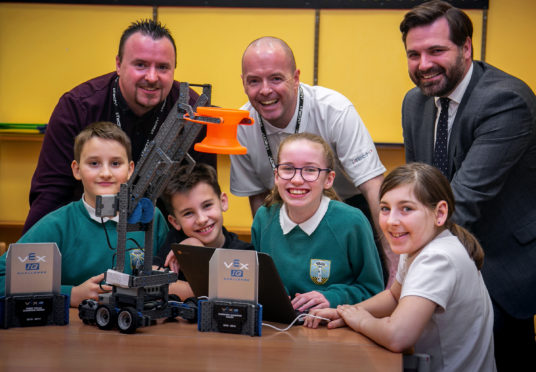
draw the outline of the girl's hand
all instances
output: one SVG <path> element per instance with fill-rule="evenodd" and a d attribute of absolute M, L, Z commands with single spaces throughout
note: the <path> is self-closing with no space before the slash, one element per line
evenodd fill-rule
<path fill-rule="evenodd" d="M 102 285 L 102 289 L 100 284 L 104 279 L 104 272 L 102 274 L 92 277 L 87 280 L 81 284 L 73 287 L 71 291 L 70 306 L 72 307 L 76 307 L 85 299 L 91 299 L 98 300 L 98 294 L 108 292 L 112 290 L 111 286 L 106 285 Z"/>
<path fill-rule="evenodd" d="M 294 309 L 301 311 L 305 311 L 310 309 L 314 309 L 329 308 L 329 302 L 322 293 L 316 291 L 312 291 L 302 294 L 297 293 L 294 298 L 291 302 Z"/>
<path fill-rule="evenodd" d="M 374 318 L 369 312 L 365 310 L 361 307 L 356 305 L 340 305 L 336 308 L 339 315 L 344 321 L 347 325 L 357 332 L 361 332 L 362 326 L 361 328 L 361 323 L 365 320 L 369 318 Z"/>
<path fill-rule="evenodd" d="M 344 320 L 340 316 L 337 309 L 331 308 L 327 308 L 323 309 L 317 309 L 309 311 L 309 315 L 313 315 L 317 317 L 325 318 L 330 320 L 327 324 L 327 328 L 331 329 L 345 326 Z M 304 326 L 311 328 L 317 328 L 321 324 L 325 324 L 326 321 L 322 319 L 313 317 L 311 316 L 307 316 L 304 322 Z"/>

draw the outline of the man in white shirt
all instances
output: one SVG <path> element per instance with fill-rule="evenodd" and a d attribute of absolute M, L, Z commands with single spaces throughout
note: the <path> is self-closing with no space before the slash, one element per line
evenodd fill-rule
<path fill-rule="evenodd" d="M 320 86 L 310 86 L 299 81 L 300 72 L 297 68 L 292 50 L 283 40 L 272 37 L 263 37 L 252 42 L 244 53 L 242 61 L 242 78 L 245 92 L 250 101 L 241 108 L 247 110 L 256 123 L 252 126 L 238 126 L 238 138 L 240 143 L 248 148 L 248 155 L 231 156 L 231 192 L 238 196 L 248 196 L 253 216 L 274 184 L 274 170 L 279 144 L 284 137 L 296 132 L 308 132 L 320 135 L 329 143 L 338 159 L 334 188 L 343 200 L 351 199 L 350 204 L 361 208 L 366 214 L 369 207 L 374 226 L 377 226 L 379 211 L 378 194 L 385 168 L 380 161 L 372 139 L 352 103 L 338 92 Z M 383 264 L 385 253 L 379 249 Z"/>

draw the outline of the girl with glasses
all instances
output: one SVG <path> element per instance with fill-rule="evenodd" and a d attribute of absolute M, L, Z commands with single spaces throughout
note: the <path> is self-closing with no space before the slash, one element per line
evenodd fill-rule
<path fill-rule="evenodd" d="M 257 251 L 270 254 L 288 291 L 295 309 L 301 311 L 318 308 L 332 307 L 352 301 L 362 301 L 381 291 L 383 287 L 382 271 L 370 224 L 361 211 L 341 202 L 332 187 L 335 176 L 335 158 L 328 144 L 319 136 L 308 133 L 297 133 L 286 138 L 280 144 L 275 171 L 275 186 L 262 207 L 256 213 L 252 227 L 252 242 Z"/>

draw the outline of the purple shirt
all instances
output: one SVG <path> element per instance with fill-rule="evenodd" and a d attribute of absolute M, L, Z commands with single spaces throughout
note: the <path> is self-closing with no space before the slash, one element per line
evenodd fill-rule
<path fill-rule="evenodd" d="M 24 232 L 46 214 L 72 201 L 80 199 L 83 189 L 81 182 L 74 179 L 71 168 L 71 164 L 74 158 L 74 138 L 89 124 L 99 121 L 107 121 L 116 122 L 116 110 L 112 97 L 112 90 L 115 85 L 117 74 L 112 72 L 81 84 L 63 95 L 56 106 L 49 121 L 40 154 L 36 170 L 32 179 L 30 194 L 30 210 L 24 226 Z M 179 95 L 179 83 L 175 80 L 166 101 L 164 109 L 160 111 L 160 105 L 141 117 L 136 116 L 128 107 L 121 95 L 120 90 L 116 88 L 122 129 L 129 135 L 132 143 L 132 152 L 133 160 L 137 162 L 158 116 L 160 124 L 164 121 Z M 216 155 L 200 153 L 193 150 L 193 144 L 189 152 L 196 161 L 206 163 L 216 167 Z M 194 105 L 198 97 L 197 93 L 190 89 L 190 105 Z M 196 142 L 201 141 L 206 134 L 206 128 L 203 128 Z"/>

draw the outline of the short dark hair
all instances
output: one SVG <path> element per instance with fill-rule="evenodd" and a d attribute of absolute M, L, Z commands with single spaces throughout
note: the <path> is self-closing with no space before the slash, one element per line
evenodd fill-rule
<path fill-rule="evenodd" d="M 472 40 L 473 28 L 472 22 L 465 12 L 444 1 L 434 0 L 419 5 L 415 7 L 407 13 L 400 25 L 400 30 L 402 34 L 403 43 L 406 44 L 406 38 L 409 31 L 415 27 L 428 25 L 443 17 L 446 19 L 450 30 L 450 40 L 459 47 L 463 46 L 468 37 Z"/>
<path fill-rule="evenodd" d="M 86 127 L 75 137 L 74 146 L 74 159 L 79 163 L 83 147 L 87 141 L 94 137 L 116 141 L 122 145 L 126 151 L 129 163 L 132 159 L 131 146 L 131 141 L 126 133 L 114 123 L 104 121 L 102 122 L 96 122 L 91 124 Z"/>
<path fill-rule="evenodd" d="M 118 53 L 119 61 L 122 61 L 124 50 L 124 46 L 129 37 L 135 33 L 139 32 L 145 35 L 149 36 L 154 40 L 158 40 L 164 37 L 168 39 L 172 44 L 174 50 L 175 56 L 175 68 L 177 61 L 177 54 L 176 45 L 174 40 L 169 30 L 166 26 L 161 24 L 159 21 L 155 21 L 150 19 L 143 19 L 131 23 L 129 27 L 124 31 L 120 39 Z"/>
<path fill-rule="evenodd" d="M 173 214 L 173 207 L 171 203 L 171 200 L 174 195 L 178 193 L 187 193 L 197 185 L 200 183 L 206 183 L 212 188 L 217 196 L 220 197 L 222 193 L 218 180 L 216 170 L 212 166 L 202 163 L 196 163 L 193 168 L 189 165 L 183 165 L 173 174 L 162 195 L 162 198 L 169 214 Z"/>

